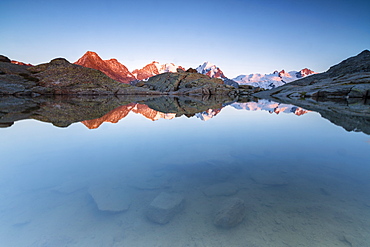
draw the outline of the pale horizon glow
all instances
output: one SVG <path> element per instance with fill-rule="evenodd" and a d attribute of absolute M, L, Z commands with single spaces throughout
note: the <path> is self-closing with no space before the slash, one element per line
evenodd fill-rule
<path fill-rule="evenodd" d="M 139 69 L 153 61 L 157 61 L 161 64 L 170 63 L 188 68 L 195 68 L 208 60 L 220 68 L 228 78 L 254 73 L 269 74 L 276 70 L 292 71 L 308 68 L 318 72 L 324 72 L 331 66 L 366 49 L 370 49 L 370 35 L 368 23 L 370 23 L 370 1 L 349 1 L 250 1 L 246 0 L 214 1 L 192 1 L 182 2 L 166 0 L 154 1 L 145 0 L 129 1 L 110 0 L 106 1 L 47 1 L 39 0 L 31 1 L 23 0 L 15 1 L 5 0 L 0 2 L 2 13 L 0 25 L 0 53 L 14 60 L 35 64 L 44 63 L 58 57 L 63 57 L 74 63 L 87 51 L 94 51 L 104 60 L 115 58 L 130 70 Z"/>

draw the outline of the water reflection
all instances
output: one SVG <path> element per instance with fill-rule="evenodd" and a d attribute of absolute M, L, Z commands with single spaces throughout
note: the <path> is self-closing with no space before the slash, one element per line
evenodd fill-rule
<path fill-rule="evenodd" d="M 95 129 L 105 122 L 116 123 L 128 116 L 130 112 L 139 114 L 150 120 L 155 121 L 161 119 L 172 119 L 183 116 L 189 117 L 196 117 L 203 121 L 206 121 L 218 115 L 224 107 L 230 105 L 236 109 L 241 110 L 255 111 L 259 110 L 277 114 L 282 113 L 292 113 L 298 116 L 306 114 L 310 110 L 319 112 L 322 116 L 337 125 L 341 126 L 348 131 L 363 132 L 370 135 L 370 114 L 368 104 L 360 104 L 357 102 L 351 105 L 341 101 L 330 101 L 318 102 L 310 100 L 291 101 L 297 105 L 292 104 L 280 103 L 270 100 L 253 98 L 241 99 L 234 101 L 230 98 L 224 96 L 190 97 L 179 97 L 157 96 L 146 97 L 140 96 L 110 97 L 112 96 L 100 97 L 62 97 L 44 98 L 40 97 L 36 98 L 20 98 L 12 96 L 3 96 L 0 105 L 0 127 L 10 127 L 17 121 L 25 119 L 34 119 L 45 122 L 49 122 L 58 127 L 67 127 L 72 124 L 78 122 L 82 122 L 88 129 Z"/>
<path fill-rule="evenodd" d="M 12 99 L 0 111 L 2 123 L 31 118 L 63 126 L 82 121 L 85 126 L 98 129 L 90 131 L 80 124 L 63 129 L 24 120 L 12 128 L 1 129 L 0 218 L 0 239 L 3 246 L 171 246 L 308 246 L 367 246 L 370 238 L 370 177 L 368 136 L 363 133 L 349 133 L 314 114 L 296 106 L 264 100 L 233 102 L 221 99 L 164 98 L 126 99 L 111 98 L 69 99 L 44 99 L 40 102 L 30 99 Z M 164 118 L 182 117 L 181 121 L 137 121 L 146 118 L 153 120 Z M 98 128 L 103 122 L 117 122 L 106 128 Z M 213 119 L 206 123 L 198 120 Z M 134 117 L 128 122 L 129 115 Z"/>
<path fill-rule="evenodd" d="M 185 97 L 132 97 L 132 96 L 120 98 L 115 97 L 81 98 L 70 97 L 48 98 L 17 98 L 12 96 L 2 97 L 0 121 L 2 127 L 8 127 L 12 126 L 14 122 L 24 119 L 35 119 L 40 121 L 49 122 L 58 127 L 66 127 L 73 123 L 81 121 L 88 129 L 95 129 L 105 122 L 116 123 L 128 116 L 129 112 L 139 114 L 150 120 L 155 121 L 161 119 L 171 119 L 182 116 L 191 117 L 195 116 L 203 121 L 207 121 L 220 113 L 223 107 L 230 105 L 236 109 L 253 111 L 262 110 L 278 114 L 281 112 L 302 115 L 309 112 L 301 108 L 291 105 L 279 103 L 263 99 L 251 98 L 249 102 L 235 102 L 228 98 L 212 96 L 207 98 Z"/>

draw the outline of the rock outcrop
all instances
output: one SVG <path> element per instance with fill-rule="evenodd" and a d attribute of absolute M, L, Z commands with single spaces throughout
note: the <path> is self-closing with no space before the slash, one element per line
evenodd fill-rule
<path fill-rule="evenodd" d="M 175 73 L 165 73 L 149 78 L 147 82 L 140 85 L 138 85 L 151 90 L 158 91 L 164 94 L 173 94 L 196 95 L 213 95 L 220 94 L 218 95 L 238 94 L 238 91 L 234 87 L 227 85 L 220 79 L 214 78 L 210 78 L 209 76 L 197 73 L 185 72 L 179 72 Z"/>
<path fill-rule="evenodd" d="M 306 98 L 310 97 L 315 98 L 330 98 L 335 99 L 358 98 L 366 98 L 370 97 L 370 51 L 366 50 L 356 56 L 349 58 L 334 66 L 333 66 L 327 71 L 323 73 L 312 75 L 277 88 L 259 93 L 256 94 L 257 97 L 265 98 L 270 96 L 274 98 Z"/>

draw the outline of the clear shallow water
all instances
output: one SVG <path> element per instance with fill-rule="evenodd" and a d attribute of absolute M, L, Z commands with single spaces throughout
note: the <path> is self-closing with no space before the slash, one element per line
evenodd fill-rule
<path fill-rule="evenodd" d="M 199 121 L 214 115 L 213 110 L 190 118 L 184 117 L 151 121 L 139 114 L 131 113 L 116 124 L 102 123 L 99 128 L 91 130 L 80 122 L 65 128 L 56 128 L 50 124 L 29 120 L 17 121 L 12 127 L 0 130 L 1 141 L 0 186 L 0 246 L 247 246 L 370 246 L 370 137 L 362 133 L 348 132 L 324 119 L 317 113 L 309 112 L 300 116 L 281 112 L 277 114 L 240 104 L 224 108 L 208 121 Z M 160 225 L 149 221 L 145 215 L 148 206 L 161 192 L 178 193 L 185 197 L 185 209 L 174 216 L 168 224 Z M 234 196 L 244 200 L 246 207 L 246 216 L 240 224 L 230 229 L 219 228 L 213 224 L 214 214 L 223 202 Z M 126 194 L 124 200 L 130 204 L 128 211 L 115 213 L 99 210 L 104 199 L 115 201 L 108 195 L 118 190 Z M 208 190 L 216 185 L 219 191 L 232 186 L 237 189 L 229 195 L 209 195 Z"/>

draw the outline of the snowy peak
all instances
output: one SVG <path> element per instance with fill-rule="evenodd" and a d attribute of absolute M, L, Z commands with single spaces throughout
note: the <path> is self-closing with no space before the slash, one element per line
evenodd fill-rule
<path fill-rule="evenodd" d="M 305 68 L 299 71 L 301 77 L 297 77 L 300 78 L 310 75 L 315 74 L 317 74 L 317 73 L 307 68 Z"/>
<path fill-rule="evenodd" d="M 207 75 L 212 78 L 218 78 L 223 80 L 224 82 L 224 84 L 234 86 L 232 87 L 238 88 L 239 86 L 239 84 L 233 80 L 230 79 L 226 77 L 221 69 L 215 65 L 209 62 L 205 62 L 201 65 L 199 65 L 196 69 L 197 72 L 201 74 Z"/>
<path fill-rule="evenodd" d="M 209 62 L 204 62 L 203 64 L 198 66 L 196 69 L 198 73 L 210 76 L 212 78 L 217 78 L 226 79 L 226 77 L 220 68 L 213 64 Z"/>
<path fill-rule="evenodd" d="M 167 72 L 176 72 L 177 70 L 178 69 L 185 70 L 183 67 L 174 65 L 173 63 L 168 63 L 161 65 L 160 66 L 159 62 L 153 61 L 152 63 L 148 64 L 141 69 L 137 69 L 131 72 L 138 80 L 144 80 L 149 78 L 150 77 Z"/>
<path fill-rule="evenodd" d="M 308 76 L 312 74 L 316 74 L 316 72 L 306 68 L 299 71 L 294 71 L 286 72 L 285 70 L 277 71 L 277 70 L 270 74 L 259 74 L 241 75 L 233 79 L 233 80 L 242 85 L 250 85 L 256 87 L 260 87 L 266 89 L 272 89 L 283 85 L 304 77 Z"/>
<path fill-rule="evenodd" d="M 128 84 L 132 81 L 136 80 L 136 79 L 130 72 L 127 68 L 127 67 L 122 64 L 116 59 L 103 60 L 100 57 L 97 53 L 91 51 L 87 51 L 82 57 L 75 62 L 75 64 L 94 69 L 99 70 L 111 78 L 117 81 Z"/>

